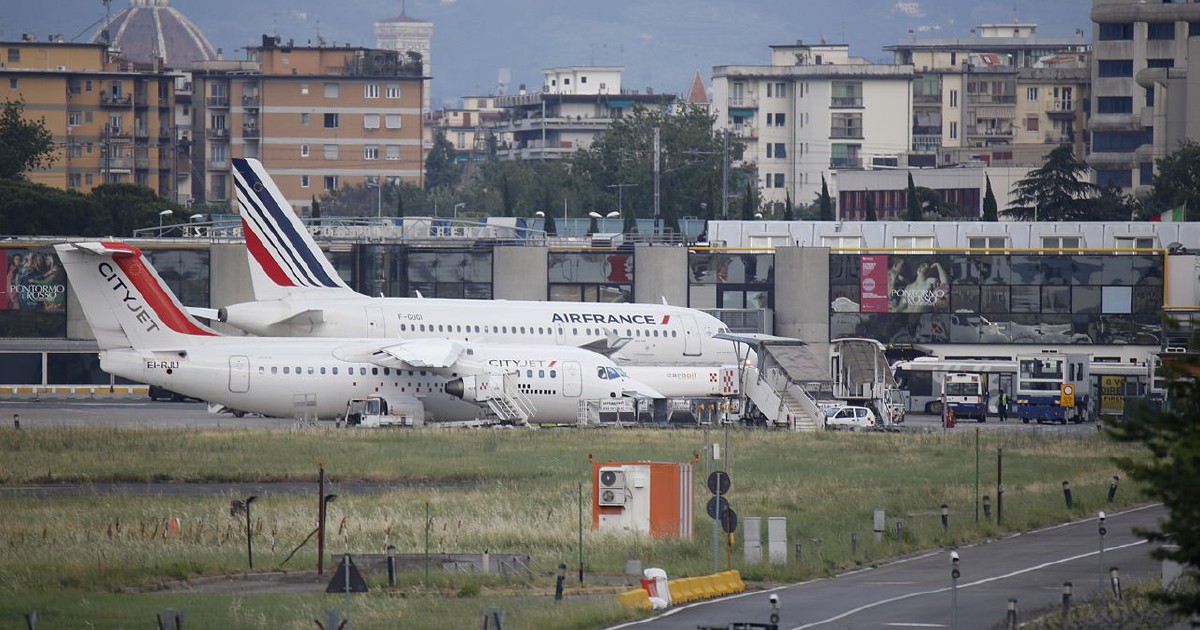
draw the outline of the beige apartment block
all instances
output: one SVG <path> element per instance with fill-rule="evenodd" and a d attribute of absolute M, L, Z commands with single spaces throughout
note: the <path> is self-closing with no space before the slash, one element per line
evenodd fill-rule
<path fill-rule="evenodd" d="M 40 43 L 29 38 L 22 41 L 0 43 L 0 96 L 9 101 L 23 101 L 25 119 L 43 121 L 57 147 L 53 167 L 29 172 L 31 181 L 55 187 L 86 192 L 105 182 L 126 182 L 150 187 L 163 196 L 170 196 L 178 159 L 178 148 L 172 140 L 174 123 L 172 111 L 175 74 L 122 59 L 102 44 L 67 43 L 57 39 Z"/>

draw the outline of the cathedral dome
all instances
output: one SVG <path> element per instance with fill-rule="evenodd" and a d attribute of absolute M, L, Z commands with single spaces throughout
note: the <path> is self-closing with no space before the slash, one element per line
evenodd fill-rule
<path fill-rule="evenodd" d="M 195 61 L 208 61 L 216 58 L 215 49 L 201 31 L 179 11 L 168 6 L 168 0 L 130 0 L 130 5 L 120 11 L 98 30 L 90 41 L 100 44 L 108 39 L 110 44 L 120 50 L 122 56 L 133 61 L 150 64 L 158 57 L 166 67 L 187 68 Z"/>

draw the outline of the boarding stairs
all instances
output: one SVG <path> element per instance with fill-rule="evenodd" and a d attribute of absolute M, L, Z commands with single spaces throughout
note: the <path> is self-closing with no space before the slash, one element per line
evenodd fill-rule
<path fill-rule="evenodd" d="M 808 388 L 832 381 L 825 362 L 814 356 L 807 344 L 799 340 L 766 335 L 730 333 L 727 338 L 750 346 L 753 351 L 742 372 L 742 393 L 755 407 L 769 426 L 799 431 L 816 431 L 823 428 L 825 416 Z"/>
<path fill-rule="evenodd" d="M 536 410 L 528 398 L 519 390 L 515 375 L 511 373 L 482 375 L 479 377 L 481 382 L 478 392 L 479 402 L 486 403 L 488 412 L 497 420 L 503 423 L 523 425 L 528 423 L 529 419 L 534 416 Z"/>
<path fill-rule="evenodd" d="M 903 406 L 901 396 L 883 349 L 875 341 L 862 339 L 839 339 L 833 341 L 833 397 L 853 405 L 870 407 L 876 412 L 883 426 L 890 426 L 903 421 Z"/>

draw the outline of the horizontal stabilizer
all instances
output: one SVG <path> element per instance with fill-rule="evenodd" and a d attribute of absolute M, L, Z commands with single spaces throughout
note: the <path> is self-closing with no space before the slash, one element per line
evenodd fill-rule
<path fill-rule="evenodd" d="M 194 317 L 206 319 L 213 321 L 219 321 L 219 309 L 215 309 L 202 307 L 185 307 L 186 312 Z"/>
<path fill-rule="evenodd" d="M 582 349 L 606 356 L 610 355 L 618 351 L 631 341 L 631 338 L 625 337 L 620 337 L 609 331 L 605 338 L 595 340 L 579 346 Z"/>
<path fill-rule="evenodd" d="M 308 325 L 313 325 L 322 323 L 325 321 L 323 309 L 307 309 L 274 323 L 282 325 L 295 325 L 299 324 Z"/>

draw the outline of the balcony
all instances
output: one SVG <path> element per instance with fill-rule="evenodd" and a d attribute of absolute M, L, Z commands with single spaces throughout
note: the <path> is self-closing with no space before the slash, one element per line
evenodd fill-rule
<path fill-rule="evenodd" d="M 1052 100 L 1046 102 L 1046 112 L 1049 116 L 1056 117 L 1060 116 L 1065 117 L 1075 117 L 1077 113 L 1076 105 L 1076 101 L 1072 100 Z"/>
<path fill-rule="evenodd" d="M 149 138 L 149 130 L 145 127 L 139 126 L 134 129 L 134 136 L 138 138 Z"/>
<path fill-rule="evenodd" d="M 942 98 L 941 94 L 914 94 L 913 99 L 914 105 L 936 105 L 940 106 L 942 102 Z"/>
<path fill-rule="evenodd" d="M 228 129 L 215 129 L 211 128 L 206 131 L 206 137 L 211 140 L 222 141 L 227 141 L 229 136 Z"/>
<path fill-rule="evenodd" d="M 106 168 L 111 171 L 129 171 L 132 167 L 133 159 L 128 157 L 111 157 L 106 160 L 103 163 Z"/>
<path fill-rule="evenodd" d="M 134 168 L 141 170 L 148 170 L 150 167 L 150 159 L 147 157 L 135 157 L 134 160 Z"/>
<path fill-rule="evenodd" d="M 106 131 L 107 137 L 112 140 L 128 140 L 132 138 L 130 130 L 119 127 L 115 127 L 107 126 Z"/>
<path fill-rule="evenodd" d="M 835 127 L 837 126 L 831 128 L 830 137 L 836 139 L 859 139 L 863 138 L 863 131 L 861 127 Z"/>
<path fill-rule="evenodd" d="M 132 95 L 114 95 L 110 93 L 105 93 L 101 95 L 101 105 L 105 107 L 115 107 L 126 108 L 132 105 Z"/>
<path fill-rule="evenodd" d="M 144 93 L 140 94 L 137 94 L 134 100 L 134 105 L 139 108 L 144 108 L 148 107 L 148 95 Z"/>
<path fill-rule="evenodd" d="M 248 139 L 255 139 L 259 138 L 260 134 L 257 125 L 243 125 L 242 130 L 242 134 L 243 138 Z"/>
<path fill-rule="evenodd" d="M 925 152 L 938 150 L 941 146 L 941 133 L 935 134 L 920 135 L 914 134 L 912 144 L 912 151 L 918 151 Z"/>
<path fill-rule="evenodd" d="M 847 157 L 843 158 L 835 157 L 830 159 L 830 168 L 839 169 L 861 169 L 863 164 L 861 157 Z"/>
<path fill-rule="evenodd" d="M 228 96 L 209 96 L 206 100 L 207 107 L 214 108 L 229 108 L 229 101 Z"/>
<path fill-rule="evenodd" d="M 731 108 L 745 108 L 758 109 L 758 99 L 754 97 L 736 96 L 731 96 L 728 100 L 728 106 Z"/>
<path fill-rule="evenodd" d="M 259 95 L 243 95 L 241 101 L 243 107 L 256 109 L 260 107 L 260 100 L 261 100 Z"/>
<path fill-rule="evenodd" d="M 208 192 L 207 201 L 210 202 L 223 202 L 228 201 L 228 192 L 224 189 L 213 189 Z"/>
<path fill-rule="evenodd" d="M 228 159 L 220 158 L 212 158 L 206 162 L 208 170 L 228 170 L 230 167 L 230 163 Z"/>
<path fill-rule="evenodd" d="M 863 97 L 835 97 L 831 97 L 831 108 L 863 108 Z"/>
<path fill-rule="evenodd" d="M 731 130 L 731 132 L 734 137 L 746 139 L 754 139 L 758 138 L 759 132 L 757 128 L 751 125 L 735 125 Z"/>

